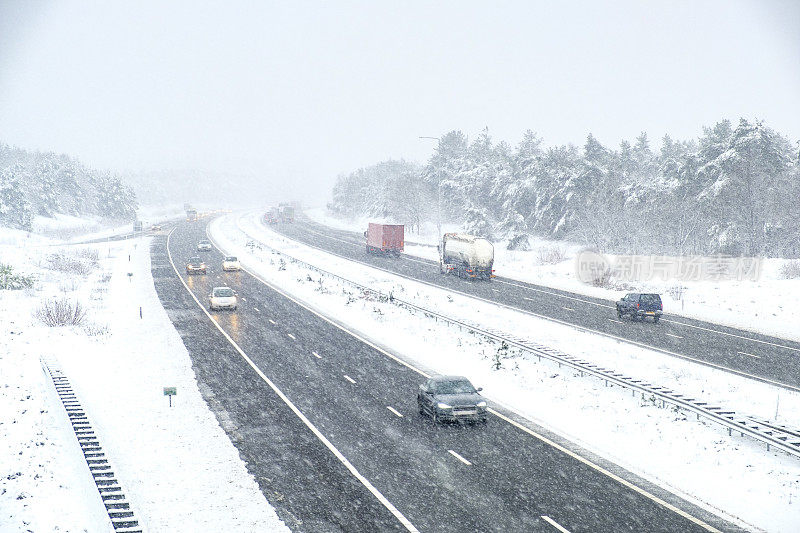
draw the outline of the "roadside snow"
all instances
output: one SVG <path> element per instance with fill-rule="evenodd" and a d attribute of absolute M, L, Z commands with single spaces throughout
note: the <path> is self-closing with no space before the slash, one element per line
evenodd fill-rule
<path fill-rule="evenodd" d="M 574 243 L 531 239 L 532 251 L 511 251 L 506 249 L 504 241 L 495 245 L 495 270 L 500 276 L 572 292 L 578 294 L 616 301 L 627 292 L 656 292 L 662 295 L 665 314 L 692 318 L 793 340 L 800 341 L 800 308 L 792 304 L 800 298 L 800 279 L 780 279 L 780 270 L 786 259 L 763 259 L 761 277 L 756 281 L 700 281 L 654 280 L 612 288 L 596 287 L 583 283 L 576 275 L 576 257 L 582 248 Z M 438 260 L 436 249 L 437 237 L 435 226 L 423 225 L 421 235 L 406 232 L 406 253 L 434 261 Z M 369 221 L 378 222 L 382 220 L 363 218 L 347 221 L 331 217 L 324 208 L 314 208 L 303 211 L 307 216 L 317 222 L 337 229 L 362 232 Z M 563 256 L 563 260 L 548 265 L 549 258 Z M 462 229 L 452 225 L 442 231 L 454 231 Z M 618 256 L 606 255 L 611 261 Z"/>
<path fill-rule="evenodd" d="M 201 395 L 185 348 L 156 295 L 150 270 L 149 238 L 85 246 L 39 247 L 0 245 L 0 262 L 11 263 L 20 271 L 39 277 L 34 291 L 0 291 L 0 315 L 9 318 L 0 322 L 0 335 L 8 341 L 0 344 L 0 511 L 0 531 L 108 531 L 111 526 L 65 414 L 41 368 L 39 358 L 47 355 L 59 361 L 92 423 L 138 519 L 146 531 L 288 531 L 264 497 Z M 47 328 L 32 316 L 43 301 L 57 297 L 80 302 L 89 310 L 83 326 Z M 47 256 L 59 252 L 93 265 L 88 275 L 50 270 Z M 26 238 L 3 229 L 0 233 L 1 243 L 27 242 Z M 163 386 L 177 386 L 178 393 L 170 409 Z"/>
<path fill-rule="evenodd" d="M 210 235 L 227 252 L 238 256 L 246 267 L 327 315 L 332 316 L 433 372 L 463 374 L 486 389 L 486 395 L 595 452 L 678 493 L 685 494 L 727 514 L 770 531 L 795 531 L 800 519 L 800 463 L 795 459 L 768 451 L 751 440 L 729 435 L 721 428 L 669 408 L 661 408 L 653 398 L 632 397 L 629 391 L 609 386 L 529 355 L 502 351 L 498 345 L 410 313 L 391 304 L 370 299 L 334 279 L 285 261 L 267 249 L 258 249 L 258 241 L 341 276 L 457 318 L 480 316 L 483 325 L 523 336 L 609 368 L 747 413 L 794 425 L 800 420 L 800 395 L 616 341 L 410 281 L 324 253 L 278 235 L 260 223 L 259 213 L 221 217 L 210 224 Z"/>

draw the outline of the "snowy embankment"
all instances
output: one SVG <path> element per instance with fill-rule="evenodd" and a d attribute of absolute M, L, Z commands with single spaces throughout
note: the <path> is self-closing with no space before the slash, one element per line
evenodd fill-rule
<path fill-rule="evenodd" d="M 15 271 L 39 279 L 31 290 L 0 290 L 0 335 L 4 340 L 0 350 L 0 531 L 24 531 L 101 532 L 112 528 L 64 410 L 42 370 L 39 357 L 51 357 L 60 363 L 89 417 L 140 524 L 148 531 L 288 531 L 275 514 L 200 394 L 187 351 L 157 297 L 150 270 L 149 237 L 87 246 L 60 246 L 24 233 L 1 229 L 0 263 L 13 265 Z M 38 307 L 54 298 L 81 303 L 88 313 L 80 326 L 45 327 L 34 316 Z M 162 389 L 166 386 L 178 387 L 171 409 Z"/>
<path fill-rule="evenodd" d="M 602 337 L 404 279 L 332 256 L 283 237 L 261 225 L 258 212 L 241 216 L 232 214 L 213 221 L 209 234 L 227 253 L 238 255 L 247 268 L 323 312 L 343 322 L 423 368 L 436 372 L 463 374 L 485 389 L 487 396 L 628 469 L 717 510 L 769 531 L 794 531 L 800 520 L 800 462 L 785 455 L 766 452 L 763 446 L 743 437 L 729 437 L 724 429 L 670 408 L 660 408 L 652 398 L 633 397 L 628 391 L 585 377 L 547 361 L 501 349 L 497 344 L 409 312 L 390 303 L 373 300 L 328 276 L 283 260 L 267 248 L 247 247 L 248 241 L 260 242 L 321 268 L 455 318 L 473 319 L 478 315 L 486 326 L 521 335 L 596 363 L 742 412 L 794 425 L 800 417 L 800 395 Z"/>
<path fill-rule="evenodd" d="M 780 269 L 788 261 L 780 259 L 764 259 L 761 263 L 761 272 L 758 280 L 726 280 L 684 281 L 655 279 L 638 283 L 618 284 L 619 288 L 596 287 L 582 282 L 576 274 L 576 257 L 582 248 L 574 243 L 531 239 L 532 251 L 509 251 L 503 242 L 495 244 L 495 270 L 499 276 L 572 292 L 578 294 L 615 301 L 628 292 L 655 292 L 661 294 L 666 315 L 687 317 L 793 340 L 800 341 L 800 307 L 793 304 L 800 298 L 800 279 L 781 279 Z M 420 235 L 407 230 L 405 252 L 429 260 L 438 260 L 436 248 L 437 235 L 435 226 L 424 225 Z M 361 219 L 347 221 L 331 217 L 324 208 L 314 208 L 303 211 L 310 219 L 325 225 L 344 230 L 363 232 L 369 221 L 380 222 L 376 219 Z M 447 226 L 442 231 L 461 231 L 457 226 Z M 613 262 L 618 256 L 606 255 Z"/>

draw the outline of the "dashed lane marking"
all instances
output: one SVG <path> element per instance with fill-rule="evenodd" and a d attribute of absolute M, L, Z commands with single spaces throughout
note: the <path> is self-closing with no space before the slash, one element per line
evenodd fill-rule
<path fill-rule="evenodd" d="M 312 354 L 317 358 L 320 359 L 322 358 L 317 352 L 313 351 L 312 350 Z"/>
<path fill-rule="evenodd" d="M 541 518 L 560 532 L 563 533 L 569 533 L 571 532 L 556 522 L 551 518 L 545 515 L 542 515 Z"/>
<path fill-rule="evenodd" d="M 761 358 L 760 356 L 744 352 L 739 351 L 737 353 L 754 358 L 758 358 L 757 359 Z"/>
<path fill-rule="evenodd" d="M 357 382 L 351 378 L 347 375 L 344 375 L 344 378 L 351 383 L 354 384 Z"/>
<path fill-rule="evenodd" d="M 387 406 L 387 409 L 391 411 L 392 413 L 401 418 L 403 417 L 403 415 L 392 407 L 391 406 Z"/>
<path fill-rule="evenodd" d="M 274 325 L 277 324 L 273 319 L 269 319 L 269 322 Z"/>
<path fill-rule="evenodd" d="M 678 339 L 683 339 L 683 337 L 681 336 L 669 333 L 666 333 L 664 334 Z"/>
<path fill-rule="evenodd" d="M 287 333 L 287 336 L 294 340 L 296 340 L 296 338 L 293 334 L 289 333 Z"/>
<path fill-rule="evenodd" d="M 472 466 L 472 463 L 460 455 L 456 452 L 452 450 L 448 450 L 448 452 L 459 460 L 463 463 L 468 466 Z"/>

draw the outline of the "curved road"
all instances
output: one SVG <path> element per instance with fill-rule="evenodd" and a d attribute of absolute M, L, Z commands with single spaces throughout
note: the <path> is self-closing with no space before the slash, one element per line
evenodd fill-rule
<path fill-rule="evenodd" d="M 279 224 L 268 226 L 287 237 L 330 253 L 412 279 L 516 309 L 528 313 L 699 363 L 794 390 L 800 391 L 800 343 L 690 318 L 665 315 L 658 324 L 617 318 L 613 301 L 590 297 L 499 276 L 490 282 L 473 281 L 440 274 L 437 263 L 407 254 L 395 258 L 366 254 L 363 235 L 355 232 L 333 229 L 300 216 L 294 224 Z"/>
<path fill-rule="evenodd" d="M 188 256 L 197 255 L 196 242 L 206 236 L 204 222 L 182 223 L 169 235 L 154 238 L 152 269 L 157 292 L 190 353 L 200 388 L 271 504 L 293 531 L 422 531 L 426 532 L 505 531 L 545 532 L 648 531 L 654 532 L 737 531 L 736 527 L 536 427 L 498 409 L 485 426 L 436 426 L 417 414 L 415 393 L 424 373 L 312 311 L 247 272 L 221 273 L 222 251 L 206 252 L 209 275 L 186 276 L 183 269 Z M 228 284 L 240 293 L 239 311 L 207 313 L 204 309 L 211 287 Z"/>

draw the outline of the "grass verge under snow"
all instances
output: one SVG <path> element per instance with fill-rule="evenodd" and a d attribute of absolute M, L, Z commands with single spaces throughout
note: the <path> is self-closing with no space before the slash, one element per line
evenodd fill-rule
<path fill-rule="evenodd" d="M 156 295 L 150 271 L 149 238 L 78 248 L 96 251 L 97 263 L 85 274 L 52 270 L 48 257 L 57 252 L 69 257 L 82 257 L 75 247 L 35 247 L 9 236 L 0 247 L 0 257 L 18 270 L 38 277 L 35 290 L 0 291 L 0 315 L 7 317 L 0 324 L 0 376 L 0 524 L 3 531 L 109 531 L 110 524 L 64 411 L 38 363 L 41 356 L 55 356 L 71 382 L 90 419 L 138 519 L 146 531 L 288 531 L 271 508 L 199 392 L 188 353 Z M 79 326 L 48 328 L 34 318 L 34 312 L 44 300 L 56 297 L 83 304 L 88 314 Z M 165 386 L 177 386 L 178 392 L 171 409 L 161 389 Z"/>

